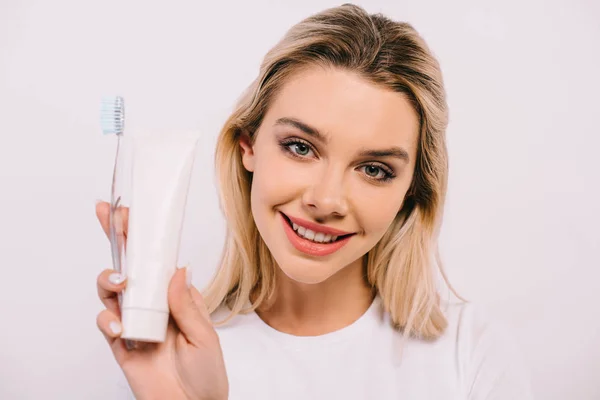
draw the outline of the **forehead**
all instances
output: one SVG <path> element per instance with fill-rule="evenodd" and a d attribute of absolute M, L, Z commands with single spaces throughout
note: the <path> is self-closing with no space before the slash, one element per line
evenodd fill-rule
<path fill-rule="evenodd" d="M 418 135 L 418 117 L 411 104 L 403 94 L 395 92 L 369 82 L 355 73 L 339 69 L 312 67 L 295 74 L 284 84 L 271 106 L 265 120 L 272 122 L 278 118 L 287 117 L 297 118 L 317 129 L 334 140 L 341 134 L 346 142 L 353 139 L 382 145 L 403 145 L 410 148 L 415 146 Z"/>

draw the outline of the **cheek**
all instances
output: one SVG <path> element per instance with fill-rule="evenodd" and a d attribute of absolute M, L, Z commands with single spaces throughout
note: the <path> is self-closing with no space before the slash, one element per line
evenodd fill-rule
<path fill-rule="evenodd" d="M 379 240 L 383 236 L 401 208 L 404 195 L 404 190 L 399 190 L 396 185 L 396 188 L 377 188 L 374 190 L 364 190 L 355 192 L 354 201 L 354 207 L 356 211 L 356 217 L 359 221 L 360 225 L 367 235 L 375 240 Z"/>
<path fill-rule="evenodd" d="M 278 149 L 262 149 L 263 151 L 256 155 L 256 159 L 255 170 L 253 175 L 252 192 L 252 200 L 258 204 L 271 207 L 284 203 L 290 199 L 296 192 L 301 180 L 298 174 L 298 168 L 293 165 L 284 155 L 277 153 Z"/>

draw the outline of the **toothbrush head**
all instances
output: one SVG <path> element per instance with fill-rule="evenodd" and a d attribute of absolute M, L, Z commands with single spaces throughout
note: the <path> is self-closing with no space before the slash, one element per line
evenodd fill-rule
<path fill-rule="evenodd" d="M 124 101 L 122 97 L 118 96 L 104 97 L 101 102 L 101 110 L 100 117 L 101 127 L 103 134 L 111 134 L 122 135 L 124 128 Z"/>

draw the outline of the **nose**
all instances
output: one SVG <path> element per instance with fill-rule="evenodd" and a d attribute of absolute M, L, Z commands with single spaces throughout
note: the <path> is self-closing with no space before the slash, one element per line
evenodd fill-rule
<path fill-rule="evenodd" d="M 318 221 L 323 221 L 331 216 L 338 217 L 345 216 L 348 212 L 348 204 L 344 181 L 343 172 L 337 172 L 330 168 L 329 170 L 315 177 L 312 183 L 305 191 L 302 198 L 303 207 Z"/>

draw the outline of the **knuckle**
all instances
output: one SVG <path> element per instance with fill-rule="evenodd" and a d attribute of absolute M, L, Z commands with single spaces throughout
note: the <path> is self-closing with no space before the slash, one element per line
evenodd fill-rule
<path fill-rule="evenodd" d="M 98 285 L 101 285 L 104 281 L 108 270 L 104 269 L 97 277 L 97 281 Z"/>
<path fill-rule="evenodd" d="M 190 309 L 196 311 L 198 311 L 198 307 L 192 296 L 185 296 L 184 305 Z"/>
<path fill-rule="evenodd" d="M 107 310 L 103 310 L 103 311 L 97 314 L 96 321 L 97 327 L 101 330 L 103 330 L 103 325 L 102 325 L 106 311 Z"/>

